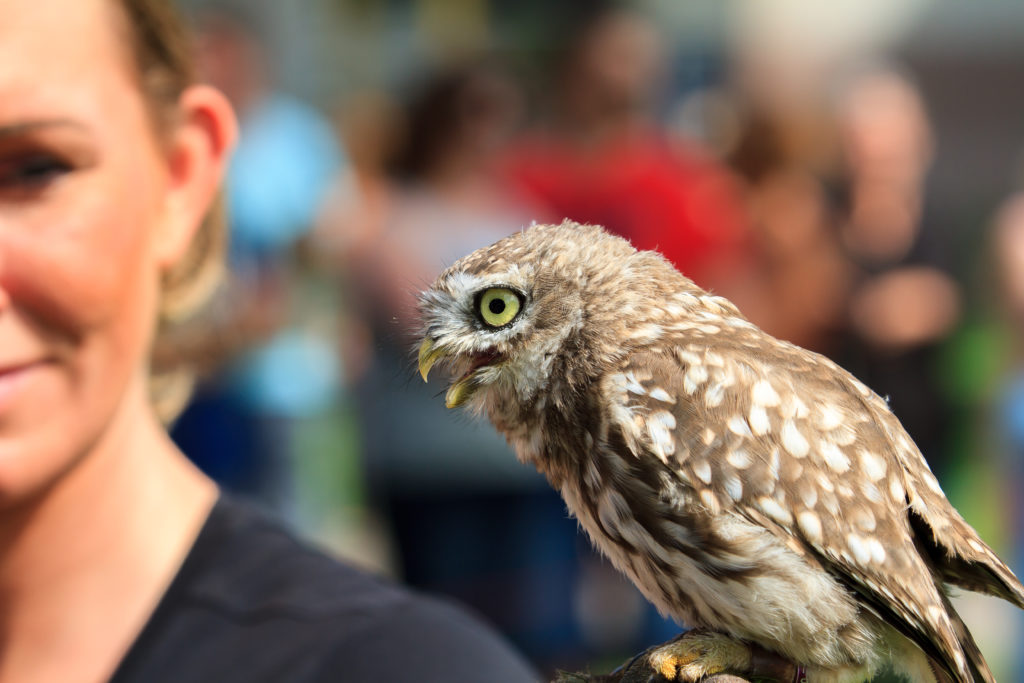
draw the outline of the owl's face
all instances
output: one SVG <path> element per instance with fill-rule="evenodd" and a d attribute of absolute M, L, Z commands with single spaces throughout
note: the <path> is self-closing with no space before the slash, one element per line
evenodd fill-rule
<path fill-rule="evenodd" d="M 447 407 L 465 406 L 492 416 L 517 410 L 551 393 L 552 370 L 556 363 L 563 363 L 558 376 L 564 375 L 564 362 L 578 362 L 576 350 L 592 347 L 583 340 L 585 321 L 596 312 L 590 301 L 607 301 L 608 297 L 594 296 L 594 288 L 608 286 L 596 273 L 609 259 L 620 261 L 636 253 L 627 243 L 595 227 L 566 224 L 559 226 L 537 226 L 513 235 L 455 262 L 420 298 L 424 338 L 419 353 L 419 367 L 424 379 L 435 364 L 444 362 L 455 376 L 446 396 Z"/>
<path fill-rule="evenodd" d="M 538 279 L 536 264 L 520 264 L 498 259 L 483 264 L 464 258 L 442 274 L 430 290 L 423 294 L 420 305 L 424 326 L 424 340 L 419 351 L 419 367 L 424 380 L 435 363 L 442 362 L 452 370 L 453 381 L 446 395 L 446 405 L 450 408 L 462 406 L 477 410 L 489 410 L 500 404 L 529 402 L 547 383 L 552 362 L 563 341 L 581 323 L 581 309 L 569 303 L 578 300 L 579 283 L 562 275 Z"/>

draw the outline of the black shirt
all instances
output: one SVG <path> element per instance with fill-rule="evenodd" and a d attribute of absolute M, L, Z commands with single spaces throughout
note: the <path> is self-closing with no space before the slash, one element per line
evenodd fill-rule
<path fill-rule="evenodd" d="M 287 683 L 425 681 L 460 683 L 519 683 L 538 680 L 527 664 L 486 627 L 458 608 L 407 590 L 344 565 L 300 543 L 282 527 L 246 505 L 224 496 L 217 502 L 175 579 L 114 675 L 110 683 Z"/>

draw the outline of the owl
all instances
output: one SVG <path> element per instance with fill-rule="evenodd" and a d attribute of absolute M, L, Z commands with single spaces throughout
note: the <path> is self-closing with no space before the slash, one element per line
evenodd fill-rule
<path fill-rule="evenodd" d="M 654 252 L 639 251 L 599 227 L 567 223 L 532 227 L 466 256 L 444 271 L 420 299 L 424 338 L 418 354 L 423 379 L 437 363 L 447 366 L 453 378 L 445 398 L 448 408 L 463 406 L 486 416 L 514 447 L 518 457 L 544 473 L 593 543 L 664 614 L 695 628 L 685 636 L 651 651 L 648 665 L 670 680 L 693 681 L 718 672 L 757 675 L 758 652 L 766 650 L 793 664 L 797 679 L 820 683 L 859 683 L 888 666 L 913 681 L 969 683 L 994 680 L 976 643 L 946 596 L 945 584 L 994 595 L 1024 608 L 1024 586 L 952 507 L 922 456 L 882 399 L 829 359 L 766 335 L 727 300 L 702 290 Z"/>

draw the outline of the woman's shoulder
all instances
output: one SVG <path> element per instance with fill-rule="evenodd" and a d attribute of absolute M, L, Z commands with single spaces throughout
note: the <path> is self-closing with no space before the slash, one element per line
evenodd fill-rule
<path fill-rule="evenodd" d="M 368 609 L 394 606 L 410 597 L 408 593 L 391 582 L 339 561 L 299 537 L 277 518 L 248 502 L 222 495 L 213 509 L 180 571 L 175 583 L 181 584 L 181 598 L 220 609 L 238 618 L 268 614 L 313 619 L 343 612 L 358 614 Z"/>
<path fill-rule="evenodd" d="M 485 625 L 460 608 L 419 594 L 340 562 L 300 540 L 277 521 L 250 505 L 225 497 L 217 503 L 180 571 L 112 683 L 167 680 L 272 681 L 318 682 L 340 680 L 377 681 L 524 681 L 537 680 L 529 665 Z"/>

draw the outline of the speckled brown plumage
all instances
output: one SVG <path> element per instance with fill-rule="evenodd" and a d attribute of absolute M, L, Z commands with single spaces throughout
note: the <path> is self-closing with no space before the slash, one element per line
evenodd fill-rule
<path fill-rule="evenodd" d="M 881 398 L 826 358 L 770 337 L 747 321 L 730 302 L 699 289 L 654 252 L 640 252 L 597 227 L 570 224 L 536 226 L 463 258 L 445 271 L 422 297 L 425 341 L 419 358 L 424 375 L 436 361 L 445 361 L 457 376 L 447 402 L 483 412 L 506 436 L 521 458 L 543 471 L 597 547 L 662 611 L 688 624 L 759 644 L 807 667 L 810 681 L 863 681 L 888 663 L 914 680 L 992 681 L 984 659 L 943 592 L 943 582 L 996 595 L 1024 607 L 1024 588 L 948 502 L 921 455 Z M 480 317 L 480 293 L 497 288 L 515 293 L 521 303 L 514 320 L 495 328 Z M 690 668 L 679 675 L 697 677 L 713 669 Z"/>

